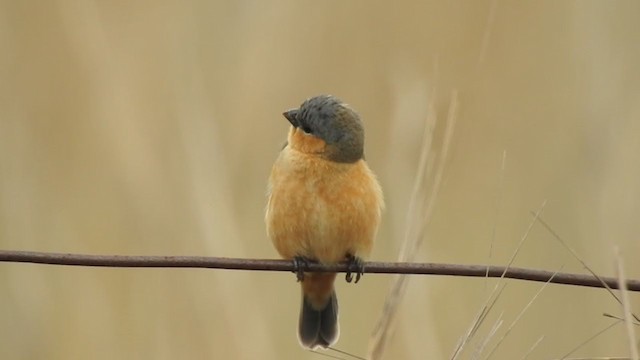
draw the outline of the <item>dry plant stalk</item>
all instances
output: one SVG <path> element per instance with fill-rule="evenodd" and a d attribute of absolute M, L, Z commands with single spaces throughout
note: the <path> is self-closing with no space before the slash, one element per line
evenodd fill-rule
<path fill-rule="evenodd" d="M 451 95 L 442 148 L 438 160 L 432 154 L 433 134 L 437 119 L 433 101 L 428 111 L 418 169 L 412 192 L 408 213 L 406 230 L 398 260 L 404 262 L 409 262 L 413 261 L 421 245 L 436 202 L 454 129 L 458 105 L 457 94 L 455 90 Z M 383 355 L 387 344 L 393 332 L 399 304 L 406 292 L 408 277 L 399 274 L 393 281 L 389 291 L 380 317 L 371 336 L 368 353 L 368 359 L 380 359 Z M 428 188 L 427 184 L 429 179 L 427 176 L 437 164 L 437 168 L 434 174 L 432 186 Z"/>
<path fill-rule="evenodd" d="M 535 218 L 531 222 L 523 235 L 505 269 L 500 278 L 500 281 L 495 286 L 492 292 L 482 306 L 480 311 L 472 323 L 467 332 L 458 343 L 451 357 L 452 360 L 458 359 L 463 352 L 467 343 L 469 343 L 475 335 L 499 298 L 507 284 L 501 284 L 507 272 L 515 260 L 522 246 L 528 237 L 537 219 L 544 209 L 546 203 L 546 199 L 535 214 Z M 550 280 L 557 275 L 555 273 Z"/>
<path fill-rule="evenodd" d="M 619 252 L 619 248 L 617 246 L 614 248 L 616 257 L 618 277 L 625 324 L 626 326 L 626 332 L 628 337 L 630 350 L 631 359 L 635 360 L 639 360 L 638 348 L 636 344 L 636 339 L 633 321 L 633 315 L 629 298 L 624 271 L 623 260 Z"/>

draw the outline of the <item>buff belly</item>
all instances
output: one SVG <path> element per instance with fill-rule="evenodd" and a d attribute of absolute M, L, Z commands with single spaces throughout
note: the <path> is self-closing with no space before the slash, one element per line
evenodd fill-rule
<path fill-rule="evenodd" d="M 348 254 L 364 258 L 368 256 L 371 250 L 379 222 L 382 203 L 381 190 L 375 178 L 363 160 L 350 164 L 334 163 L 284 148 L 271 173 L 269 201 L 266 214 L 267 231 L 275 247 L 283 258 L 290 259 L 296 256 L 302 256 L 325 263 L 343 261 Z"/>

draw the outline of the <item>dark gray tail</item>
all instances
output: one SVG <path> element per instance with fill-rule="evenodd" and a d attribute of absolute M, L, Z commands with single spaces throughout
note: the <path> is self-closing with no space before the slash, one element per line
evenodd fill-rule
<path fill-rule="evenodd" d="M 327 348 L 336 342 L 339 336 L 338 311 L 338 305 L 335 291 L 333 291 L 324 308 L 320 309 L 314 307 L 308 297 L 303 294 L 302 305 L 299 322 L 299 332 L 298 334 L 300 342 L 305 348 L 313 349 L 318 347 Z"/>

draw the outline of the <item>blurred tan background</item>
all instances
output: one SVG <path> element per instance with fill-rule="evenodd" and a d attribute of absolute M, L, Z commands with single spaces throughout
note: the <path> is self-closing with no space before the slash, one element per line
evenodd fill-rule
<path fill-rule="evenodd" d="M 401 246 L 427 111 L 434 110 L 440 119 L 436 133 L 439 142 L 452 91 L 458 90 L 458 117 L 442 185 L 418 261 L 506 264 L 532 218 L 530 212 L 549 199 L 543 216 L 597 273 L 615 276 L 614 244 L 620 247 L 629 277 L 640 278 L 640 220 L 640 38 L 638 1 L 410 1 L 393 4 L 387 1 L 0 1 L 0 249 L 135 255 L 187 255 L 276 258 L 263 226 L 266 178 L 288 130 L 281 113 L 312 95 L 332 92 L 359 110 L 367 129 L 366 157 L 383 185 L 388 205 L 372 259 L 393 261 Z M 295 335 L 300 293 L 293 274 L 243 271 L 79 268 L 0 263 L 0 359 L 319 359 L 324 357 L 300 349 Z M 413 276 L 385 359 L 448 359 L 496 281 L 462 278 Z M 601 313 L 623 314 L 618 304 L 604 290 L 552 285 L 545 290 L 509 334 L 491 359 L 520 359 L 541 336 L 545 337 L 529 358 L 558 359 L 612 322 Z M 356 286 L 338 283 L 342 330 L 338 348 L 364 356 L 392 276 L 368 275 Z M 581 265 L 540 226 L 536 225 L 516 260 L 515 266 L 584 272 Z M 542 285 L 510 281 L 490 321 L 502 312 L 505 322 L 496 339 Z M 617 325 L 576 352 L 573 356 L 625 356 L 630 351 L 623 326 Z M 632 305 L 640 312 L 639 296 L 632 293 Z M 487 335 L 490 322 L 479 333 Z"/>

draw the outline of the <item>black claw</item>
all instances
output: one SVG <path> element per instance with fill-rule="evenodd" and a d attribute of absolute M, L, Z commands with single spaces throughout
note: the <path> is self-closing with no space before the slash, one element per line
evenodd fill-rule
<path fill-rule="evenodd" d="M 305 274 L 305 271 L 308 271 L 309 265 L 309 259 L 306 258 L 302 256 L 297 256 L 293 258 L 293 271 L 296 275 L 297 281 L 299 282 L 304 281 Z"/>
<path fill-rule="evenodd" d="M 345 279 L 349 284 L 354 280 L 353 273 L 355 273 L 355 279 L 354 283 L 358 283 L 364 273 L 364 262 L 362 258 L 348 254 L 347 257 L 348 266 L 346 274 Z"/>

